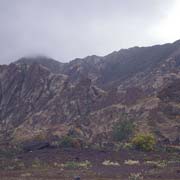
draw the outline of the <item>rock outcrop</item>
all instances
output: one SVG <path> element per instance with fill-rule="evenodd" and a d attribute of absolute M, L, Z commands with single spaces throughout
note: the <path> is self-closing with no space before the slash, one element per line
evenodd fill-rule
<path fill-rule="evenodd" d="M 180 44 L 178 40 L 176 43 L 155 46 L 151 47 L 136 47 L 112 53 L 104 57 L 90 56 L 84 59 L 78 59 L 74 60 L 69 63 L 60 63 L 51 59 L 43 57 L 31 58 L 23 58 L 9 65 L 0 66 L 0 142 L 22 142 L 34 139 L 50 139 L 54 137 L 61 137 L 73 131 L 79 137 L 88 142 L 110 141 L 113 124 L 123 118 L 123 114 L 126 114 L 133 119 L 136 124 L 136 131 L 151 132 L 155 134 L 160 141 L 167 139 L 171 142 L 177 142 L 180 137 L 180 52 Z"/>

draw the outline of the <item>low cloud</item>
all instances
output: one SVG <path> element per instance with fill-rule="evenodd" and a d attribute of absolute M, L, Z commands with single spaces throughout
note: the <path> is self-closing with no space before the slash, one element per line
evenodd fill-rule
<path fill-rule="evenodd" d="M 49 56 L 63 62 L 68 61 L 74 58 L 95 54 L 100 55 L 104 55 L 116 50 L 137 45 L 144 46 L 166 41 L 166 39 L 162 39 L 158 33 L 154 35 L 155 30 L 151 27 L 157 26 L 168 16 L 167 12 L 172 10 L 177 0 L 152 0 L 148 1 L 142 0 L 110 0 L 93 0 L 89 1 L 81 0 L 15 0 L 0 0 L 0 21 L 1 25 L 0 32 L 0 63 L 9 63 L 23 56 L 38 54 L 41 54 Z"/>

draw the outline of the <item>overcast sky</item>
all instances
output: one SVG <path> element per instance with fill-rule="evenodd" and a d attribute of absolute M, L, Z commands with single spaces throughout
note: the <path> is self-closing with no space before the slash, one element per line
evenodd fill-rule
<path fill-rule="evenodd" d="M 172 42 L 180 38 L 180 0 L 0 0 L 0 64 L 11 62 L 23 56 L 36 55 L 46 55 L 63 62 L 71 60 L 77 57 L 82 57 L 94 54 L 99 55 L 105 55 L 113 51 L 138 45 L 139 46 L 146 46 L 155 44 L 159 44 L 167 42 Z"/>

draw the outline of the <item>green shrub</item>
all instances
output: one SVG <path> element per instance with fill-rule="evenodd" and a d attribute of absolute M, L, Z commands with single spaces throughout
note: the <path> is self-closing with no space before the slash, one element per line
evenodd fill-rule
<path fill-rule="evenodd" d="M 81 139 L 75 138 L 71 136 L 65 135 L 67 136 L 63 136 L 59 141 L 55 141 L 51 144 L 56 147 L 71 148 L 81 148 L 83 147 L 83 143 Z"/>
<path fill-rule="evenodd" d="M 123 149 L 129 150 L 134 148 L 133 147 L 132 143 L 127 143 L 123 144 Z"/>
<path fill-rule="evenodd" d="M 116 141 L 120 141 L 127 140 L 132 134 L 134 129 L 134 125 L 131 121 L 127 120 L 128 121 L 117 122 L 113 127 L 113 139 Z"/>
<path fill-rule="evenodd" d="M 61 139 L 60 143 L 60 147 L 61 146 L 66 148 L 73 147 L 73 138 L 69 136 L 65 136 Z"/>
<path fill-rule="evenodd" d="M 154 149 L 156 143 L 155 138 L 152 134 L 140 134 L 136 135 L 132 140 L 132 143 L 135 147 L 136 148 L 140 150 L 147 151 L 155 150 Z"/>

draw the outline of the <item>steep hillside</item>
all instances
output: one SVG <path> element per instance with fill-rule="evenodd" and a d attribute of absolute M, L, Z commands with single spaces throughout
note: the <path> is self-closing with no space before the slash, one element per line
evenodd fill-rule
<path fill-rule="evenodd" d="M 172 142 L 176 144 L 180 142 L 180 102 L 179 98 L 180 92 L 180 41 L 170 44 L 160 45 L 149 47 L 136 47 L 112 53 L 104 57 L 93 56 L 89 56 L 83 59 L 76 59 L 68 63 L 61 63 L 45 57 L 27 58 L 23 58 L 9 65 L 0 66 L 0 129 L 1 141 L 16 142 L 39 138 L 48 139 L 55 137 L 61 137 L 72 132 L 82 139 L 88 142 L 106 142 L 112 140 L 112 128 L 115 122 L 123 120 L 125 113 L 136 125 L 135 132 L 150 132 L 155 134 L 160 141 Z"/>

